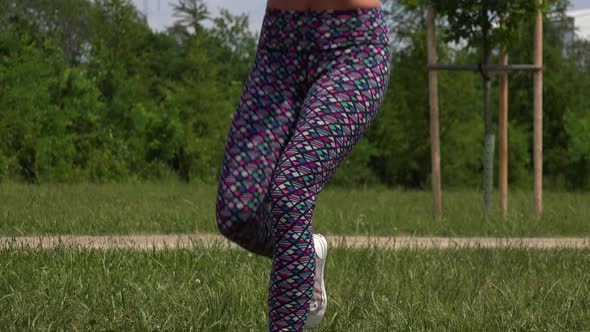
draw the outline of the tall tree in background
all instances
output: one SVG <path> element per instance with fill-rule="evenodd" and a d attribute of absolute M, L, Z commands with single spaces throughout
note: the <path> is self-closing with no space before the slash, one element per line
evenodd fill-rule
<path fill-rule="evenodd" d="M 4 20 L 0 19 L 0 28 L 5 27 L 6 29 L 9 22 L 13 24 L 18 21 L 30 23 L 30 29 L 34 30 L 43 35 L 46 41 L 55 41 L 63 51 L 66 62 L 72 66 L 76 66 L 83 60 L 84 54 L 84 47 L 88 46 L 88 40 L 89 22 L 88 18 L 91 5 L 89 1 L 71 0 L 0 0 L 0 10 L 4 10 Z"/>
<path fill-rule="evenodd" d="M 219 15 L 213 19 L 213 26 L 210 31 L 211 35 L 220 42 L 224 53 L 220 59 L 223 63 L 227 65 L 225 72 L 226 77 L 230 77 L 232 73 L 240 73 L 238 82 L 227 82 L 234 84 L 240 84 L 245 81 L 251 65 L 254 60 L 258 36 L 253 34 L 249 29 L 249 17 L 245 14 L 233 15 L 226 9 L 222 8 L 219 12 Z"/>
<path fill-rule="evenodd" d="M 173 8 L 174 12 L 174 17 L 178 18 L 175 24 L 186 29 L 192 28 L 194 34 L 201 34 L 204 28 L 202 22 L 210 19 L 209 14 L 210 14 L 203 0 L 178 0 L 178 3 L 174 4 Z"/>

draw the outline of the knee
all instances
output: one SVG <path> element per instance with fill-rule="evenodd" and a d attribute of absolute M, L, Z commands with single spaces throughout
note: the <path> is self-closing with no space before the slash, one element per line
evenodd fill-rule
<path fill-rule="evenodd" d="M 230 210 L 226 207 L 220 207 L 218 204 L 216 207 L 216 219 L 218 231 L 225 237 L 231 240 L 231 236 L 234 232 L 232 231 L 233 217 Z"/>
<path fill-rule="evenodd" d="M 217 226 L 220 233 L 225 237 L 231 240 L 233 240 L 241 221 L 237 218 L 240 214 L 232 207 L 233 203 L 229 202 L 222 201 L 218 201 L 216 205 L 216 216 Z"/>
<path fill-rule="evenodd" d="M 255 210 L 244 201 L 226 199 L 219 195 L 216 204 L 216 219 L 219 232 L 228 239 L 233 240 L 235 239 L 237 234 L 242 232 L 246 226 L 255 222 Z"/>

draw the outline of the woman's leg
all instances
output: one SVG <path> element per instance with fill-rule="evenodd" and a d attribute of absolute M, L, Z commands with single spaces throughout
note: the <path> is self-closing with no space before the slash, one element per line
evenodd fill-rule
<path fill-rule="evenodd" d="M 245 85 L 236 111 L 233 116 L 225 148 L 218 186 L 216 205 L 216 218 L 219 229 L 222 234 L 242 247 L 254 253 L 271 258 L 272 218 L 269 214 L 269 192 L 270 180 L 280 155 L 293 132 L 305 92 L 304 88 L 306 63 L 302 52 L 285 47 L 281 44 L 283 39 L 300 40 L 299 31 L 295 28 L 287 33 L 284 27 L 293 22 L 300 22 L 299 17 L 304 13 L 269 11 L 264 18 L 254 63 Z M 281 31 L 281 36 L 277 35 L 277 31 Z"/>
<path fill-rule="evenodd" d="M 308 74 L 309 90 L 303 103 L 294 133 L 280 157 L 271 181 L 270 196 L 270 207 L 273 221 L 272 262 L 269 295 L 269 331 L 301 331 L 306 320 L 314 282 L 315 262 L 311 220 L 318 194 L 335 173 L 337 168 L 364 134 L 377 113 L 387 89 L 390 69 L 390 57 L 386 25 L 380 8 L 310 12 L 309 23 L 313 30 L 308 31 Z"/>

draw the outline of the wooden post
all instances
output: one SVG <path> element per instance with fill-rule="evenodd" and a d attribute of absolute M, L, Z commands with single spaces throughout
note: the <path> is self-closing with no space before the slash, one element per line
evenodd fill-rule
<path fill-rule="evenodd" d="M 500 205 L 503 216 L 506 217 L 507 213 L 508 179 L 508 72 L 504 72 L 500 75 L 499 88 L 499 151 L 499 181 L 500 201 Z M 502 48 L 500 58 L 500 65 L 508 65 L 508 54 L 506 48 Z"/>
<path fill-rule="evenodd" d="M 543 70 L 538 70 L 534 75 L 534 135 L 534 157 L 534 209 L 536 217 L 540 217 L 542 213 L 542 140 L 542 114 L 543 96 L 542 92 L 543 86 Z M 536 14 L 536 19 L 534 39 L 534 65 L 539 66 L 543 66 L 543 19 L 541 9 Z M 538 0 L 540 4 L 543 4 L 543 0 Z"/>
<path fill-rule="evenodd" d="M 486 215 L 489 215 L 492 209 L 492 198 L 494 186 L 494 151 L 495 137 L 493 129 L 493 118 L 491 108 L 491 79 L 488 77 L 483 79 L 483 106 L 484 134 L 484 149 L 483 168 L 484 172 L 483 177 L 483 198 Z M 489 58 L 486 54 L 484 57 L 484 63 L 489 62 Z"/>
<path fill-rule="evenodd" d="M 436 70 L 429 70 L 429 90 L 430 112 L 431 151 L 432 173 L 432 187 L 434 199 L 434 213 L 437 218 L 441 217 L 442 213 L 441 175 L 440 161 L 439 126 L 438 95 L 438 79 Z M 427 14 L 427 34 L 428 56 L 428 64 L 432 65 L 437 63 L 435 20 L 436 14 L 433 5 L 429 3 Z"/>
<path fill-rule="evenodd" d="M 435 64 L 431 65 L 427 65 L 429 70 L 435 70 L 458 71 L 471 71 L 478 72 L 482 69 L 489 74 L 495 74 L 501 72 L 524 71 L 537 71 L 542 69 L 541 67 L 533 65 L 525 64 L 514 64 L 506 65 L 484 64 L 480 65 L 468 64 Z"/>

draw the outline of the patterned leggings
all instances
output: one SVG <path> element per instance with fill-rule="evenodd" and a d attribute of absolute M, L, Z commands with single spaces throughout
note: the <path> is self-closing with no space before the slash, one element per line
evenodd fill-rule
<path fill-rule="evenodd" d="M 304 11 L 267 7 L 259 37 L 256 57 L 231 123 L 221 170 L 216 205 L 216 216 L 219 229 L 223 235 L 251 252 L 272 259 L 268 303 L 270 331 L 301 331 L 306 320 L 314 282 L 315 262 L 311 220 L 318 194 L 335 173 L 336 169 L 363 135 L 376 115 L 386 92 L 390 73 L 390 58 L 388 30 L 381 7 L 348 9 L 335 9 Z"/>

